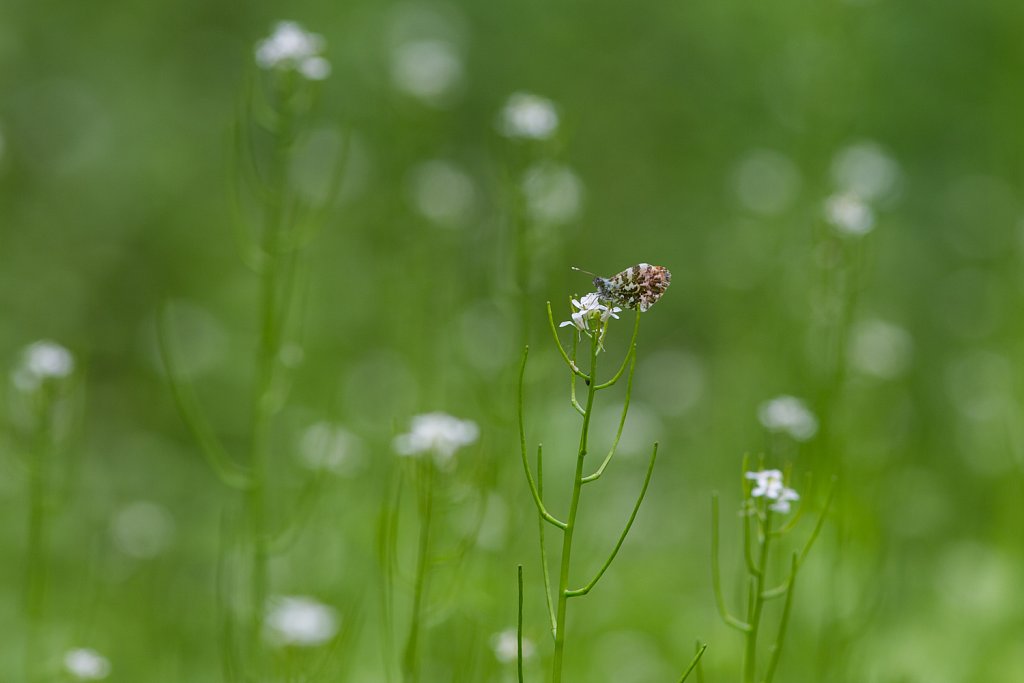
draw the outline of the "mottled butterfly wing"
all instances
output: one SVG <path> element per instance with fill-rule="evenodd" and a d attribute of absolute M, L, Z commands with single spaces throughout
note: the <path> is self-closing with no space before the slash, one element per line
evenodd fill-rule
<path fill-rule="evenodd" d="M 593 281 L 600 297 L 625 308 L 648 310 L 665 292 L 671 281 L 671 272 L 664 267 L 641 263 L 625 270 L 609 278 L 596 277 Z"/>

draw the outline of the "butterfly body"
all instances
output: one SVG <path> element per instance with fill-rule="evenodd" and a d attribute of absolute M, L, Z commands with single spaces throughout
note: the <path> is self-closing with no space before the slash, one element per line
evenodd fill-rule
<path fill-rule="evenodd" d="M 667 268 L 640 262 L 609 278 L 595 277 L 593 282 L 600 297 L 623 307 L 632 309 L 639 308 L 642 312 L 648 310 L 666 291 L 671 281 L 671 273 Z"/>

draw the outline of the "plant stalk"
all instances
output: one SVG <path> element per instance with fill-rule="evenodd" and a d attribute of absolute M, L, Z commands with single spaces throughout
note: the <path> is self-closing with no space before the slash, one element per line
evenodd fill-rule
<path fill-rule="evenodd" d="M 559 580 L 552 676 L 552 683 L 561 683 L 564 656 L 566 615 L 566 609 L 569 587 L 569 572 L 573 535 L 583 482 L 583 472 L 585 457 L 588 450 L 588 435 L 597 385 L 596 376 L 597 357 L 599 348 L 599 332 L 595 331 L 592 337 L 589 377 L 590 377 L 574 477 L 572 494 L 566 527 L 563 532 L 563 540 Z"/>

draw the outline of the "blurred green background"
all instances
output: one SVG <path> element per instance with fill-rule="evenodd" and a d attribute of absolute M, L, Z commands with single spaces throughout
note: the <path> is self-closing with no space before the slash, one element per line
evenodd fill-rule
<path fill-rule="evenodd" d="M 442 410 L 478 423 L 482 438 L 459 454 L 446 516 L 450 537 L 474 533 L 471 551 L 436 570 L 424 647 L 424 680 L 507 681 L 515 672 L 492 653 L 491 635 L 515 625 L 515 564 L 526 565 L 526 635 L 538 645 L 533 680 L 550 652 L 540 584 L 535 521 L 514 434 L 514 371 L 524 337 L 532 343 L 527 389 L 528 439 L 545 442 L 552 507 L 564 509 L 577 426 L 561 367 L 545 328 L 545 300 L 565 319 L 567 295 L 591 289 L 573 265 L 607 275 L 644 260 L 671 268 L 674 285 L 643 320 L 633 403 L 618 461 L 584 498 L 573 573 L 582 580 L 613 543 L 639 487 L 650 441 L 662 444 L 654 481 L 623 551 L 592 596 L 571 604 L 567 681 L 675 681 L 699 639 L 707 642 L 705 681 L 738 680 L 741 642 L 716 616 L 709 573 L 709 496 L 722 491 L 725 596 L 737 610 L 743 597 L 738 518 L 743 454 L 793 469 L 793 482 L 813 509 L 829 476 L 839 474 L 840 496 L 797 586 L 793 618 L 777 681 L 1024 681 L 1021 339 L 1024 147 L 1024 3 L 899 0 L 620 2 L 370 2 L 83 4 L 6 0 L 0 7 L 0 363 L 13 372 L 25 345 L 51 338 L 74 352 L 78 417 L 56 451 L 44 656 L 51 671 L 70 647 L 94 647 L 111 661 L 110 681 L 223 681 L 217 567 L 241 503 L 209 470 L 176 411 L 156 350 L 154 320 L 160 305 L 173 300 L 183 368 L 221 439 L 243 459 L 253 391 L 259 279 L 239 259 L 230 192 L 237 169 L 229 130 L 266 82 L 253 60 L 254 46 L 282 19 L 323 35 L 332 73 L 321 82 L 290 172 L 300 191 L 320 197 L 336 149 L 349 152 L 339 199 L 305 257 L 288 344 L 291 391 L 274 424 L 272 524 L 284 524 L 303 488 L 302 439 L 317 422 L 341 425 L 357 440 L 340 471 L 329 475 L 298 540 L 271 562 L 272 593 L 311 596 L 334 607 L 355 635 L 333 680 L 387 681 L 375 525 L 394 492 L 400 465 L 389 444 L 415 413 Z M 29 443 L 19 425 L 17 387 L 6 381 L 0 480 L 0 679 L 22 680 Z M 542 142 L 505 140 L 496 124 L 509 95 L 520 90 L 552 99 L 560 117 L 556 136 Z M 807 441 L 772 433 L 758 419 L 759 406 L 780 394 L 801 397 L 820 425 Z M 605 399 L 595 438 L 607 446 L 622 392 Z M 622 358 L 628 324 L 612 330 L 608 358 Z M 402 503 L 403 535 L 415 528 L 412 504 Z M 796 547 L 810 530 L 805 518 L 792 537 Z"/>

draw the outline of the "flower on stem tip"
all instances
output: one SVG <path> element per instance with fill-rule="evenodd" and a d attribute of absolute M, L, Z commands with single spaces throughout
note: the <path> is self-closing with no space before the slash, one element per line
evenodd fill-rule
<path fill-rule="evenodd" d="M 263 69 L 290 69 L 298 71 L 302 76 L 310 80 L 323 80 L 329 76 L 331 68 L 330 64 L 321 54 L 326 43 L 321 35 L 305 31 L 298 23 L 289 21 L 277 22 L 272 35 L 258 42 L 255 52 L 256 63 Z"/>
<path fill-rule="evenodd" d="M 479 435 L 479 427 L 472 421 L 459 419 L 442 412 L 434 412 L 415 416 L 412 420 L 410 432 L 395 437 L 392 448 L 400 455 L 417 457 L 423 454 L 432 453 L 440 466 L 449 462 L 459 448 L 475 443 Z"/>
<path fill-rule="evenodd" d="M 561 322 L 559 327 L 572 326 L 579 331 L 590 334 L 589 321 L 599 321 L 599 327 L 612 318 L 619 319 L 618 313 L 623 310 L 619 307 L 610 307 L 601 303 L 598 293 L 594 292 L 577 299 L 572 299 L 571 303 L 577 310 L 571 314 L 571 320 Z"/>
<path fill-rule="evenodd" d="M 33 391 L 48 380 L 58 380 L 68 377 L 74 371 L 75 363 L 74 358 L 68 349 L 55 342 L 47 340 L 41 340 L 31 344 L 22 351 L 21 361 L 12 374 L 11 379 L 16 388 L 23 391 Z"/>
<path fill-rule="evenodd" d="M 76 648 L 65 653 L 63 660 L 65 670 L 76 680 L 100 680 L 105 678 L 109 675 L 111 667 L 107 659 L 91 648 Z"/>
<path fill-rule="evenodd" d="M 338 633 L 338 616 L 334 609 L 311 598 L 303 596 L 279 596 L 271 599 L 268 605 L 265 627 L 265 636 L 273 645 L 286 646 L 311 647 L 326 643 Z"/>
<path fill-rule="evenodd" d="M 761 404 L 758 410 L 758 418 L 762 425 L 770 431 L 786 433 L 795 440 L 803 442 L 813 437 L 818 432 L 818 423 L 817 419 L 804 402 L 794 396 L 782 395 Z"/>
<path fill-rule="evenodd" d="M 756 483 L 750 493 L 751 498 L 763 497 L 774 502 L 769 506 L 771 510 L 782 513 L 788 513 L 791 508 L 790 502 L 800 499 L 796 491 L 784 485 L 782 472 L 777 469 L 768 469 L 770 470 L 749 471 L 744 474 L 746 478 Z"/>
<path fill-rule="evenodd" d="M 510 138 L 541 140 L 548 139 L 556 133 L 559 122 L 558 112 L 553 102 L 549 99 L 525 92 L 516 92 L 510 96 L 501 113 L 499 124 L 500 132 Z"/>

